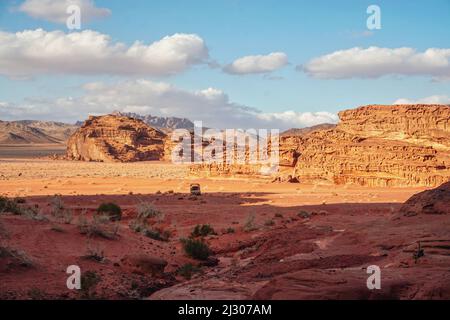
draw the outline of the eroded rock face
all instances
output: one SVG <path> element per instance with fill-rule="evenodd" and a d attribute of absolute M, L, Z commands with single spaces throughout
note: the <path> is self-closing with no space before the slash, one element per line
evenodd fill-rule
<path fill-rule="evenodd" d="M 93 117 L 92 115 L 70 138 L 67 146 L 67 157 L 70 159 L 88 161 L 119 162 L 126 162 L 152 160 L 160 160 L 164 158 L 164 140 L 167 138 L 165 134 L 147 125 L 140 120 L 127 117 L 111 115 Z"/>
<path fill-rule="evenodd" d="M 303 145 L 299 147 L 300 156 L 295 167 L 296 173 L 301 181 L 321 180 L 339 184 L 349 183 L 370 186 L 436 186 L 450 180 L 450 106 L 438 105 L 407 105 L 379 106 L 364 106 L 354 110 L 343 111 L 339 114 L 341 121 L 335 129 L 317 131 L 310 134 L 303 141 Z"/>
<path fill-rule="evenodd" d="M 279 177 L 290 175 L 297 178 L 301 182 L 316 182 L 340 184 L 354 184 L 373 187 L 402 186 L 436 186 L 450 180 L 450 106 L 444 105 L 370 105 L 351 110 L 340 112 L 340 123 L 336 126 L 329 125 L 316 127 L 310 130 L 289 130 L 280 136 L 280 166 Z M 256 166 L 218 165 L 194 166 L 194 174 L 205 172 L 211 175 L 258 174 L 260 168 Z"/>
<path fill-rule="evenodd" d="M 415 195 L 408 200 L 402 207 L 400 210 L 401 213 L 406 216 L 413 216 L 421 214 L 450 214 L 450 182 L 448 182 L 435 189 L 425 191 Z"/>

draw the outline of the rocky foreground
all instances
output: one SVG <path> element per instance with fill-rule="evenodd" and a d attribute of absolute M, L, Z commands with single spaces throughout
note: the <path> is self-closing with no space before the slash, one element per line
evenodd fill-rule
<path fill-rule="evenodd" d="M 179 178 L 168 179 L 128 177 L 78 177 L 75 171 L 74 177 L 45 182 L 45 188 L 40 190 L 42 179 L 22 177 L 1 182 L 0 192 L 15 190 L 13 186 L 26 185 L 30 190 L 20 190 L 20 211 L 15 214 L 4 212 L 0 215 L 0 298 L 7 299 L 317 299 L 450 299 L 450 219 L 450 214 L 442 209 L 448 208 L 449 184 L 412 196 L 421 189 L 401 188 L 359 188 L 267 183 L 256 180 L 194 180 L 201 184 L 204 195 L 197 197 L 188 196 L 189 181 Z M 216 231 L 203 237 L 212 252 L 207 260 L 190 258 L 183 249 L 180 239 L 189 237 L 197 225 L 207 224 Z M 150 204 L 163 215 L 149 224 L 157 234 L 138 232 L 133 227 L 141 202 Z M 86 290 L 76 291 L 66 288 L 66 267 L 77 264 L 85 275 L 95 276 L 96 281 Z M 122 220 L 114 224 L 89 224 L 101 203 L 114 202 L 122 208 Z M 374 265 L 381 268 L 381 290 L 367 289 L 367 268 Z M 47 164 L 46 170 L 52 171 L 58 168 Z M 63 195 L 53 196 L 57 189 Z M 127 164 L 124 170 L 137 164 Z M 91 235 L 84 230 L 91 227 Z"/>
<path fill-rule="evenodd" d="M 408 200 L 397 213 L 396 206 L 385 204 L 367 204 L 363 207 L 354 204 L 302 207 L 300 213 L 299 220 L 290 225 L 263 233 L 257 233 L 249 239 L 238 244 L 231 244 L 216 249 L 227 266 L 214 268 L 206 274 L 190 281 L 161 290 L 152 295 L 151 299 L 357 299 L 450 299 L 450 273 L 448 269 L 450 261 L 450 230 L 441 226 L 450 224 L 449 208 L 450 182 L 437 189 L 425 192 Z M 370 264 L 381 267 L 381 290 L 371 290 L 367 288 L 367 268 Z M 443 210 L 440 201 L 446 201 L 447 209 Z M 416 208 L 415 215 L 410 214 L 411 205 Z M 438 201 L 435 209 L 429 207 L 436 200 Z"/>

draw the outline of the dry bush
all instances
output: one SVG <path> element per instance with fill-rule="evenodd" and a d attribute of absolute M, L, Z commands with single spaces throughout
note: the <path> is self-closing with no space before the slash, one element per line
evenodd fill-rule
<path fill-rule="evenodd" d="M 15 249 L 8 246 L 5 246 L 0 244 L 0 258 L 12 258 L 19 266 L 26 267 L 33 267 L 34 265 L 33 261 L 24 251 Z"/>
<path fill-rule="evenodd" d="M 205 225 L 196 225 L 192 232 L 191 233 L 191 237 L 194 238 L 201 237 L 205 237 L 209 235 L 217 235 L 217 234 L 213 228 L 208 224 L 203 224 Z"/>
<path fill-rule="evenodd" d="M 51 203 L 51 216 L 57 221 L 61 223 L 67 224 L 71 224 L 71 223 L 73 219 L 73 214 L 71 209 L 65 208 L 65 206 L 61 195 L 55 195 L 52 200 Z"/>
<path fill-rule="evenodd" d="M 244 224 L 243 229 L 245 232 L 249 232 L 253 231 L 257 229 L 255 222 L 255 217 L 254 213 L 252 213 L 248 215 Z"/>
<path fill-rule="evenodd" d="M 90 260 L 98 262 L 103 262 L 105 259 L 104 250 L 98 245 L 94 245 L 89 242 L 88 241 L 87 250 L 86 254 L 82 257 L 88 260 Z"/>
<path fill-rule="evenodd" d="M 78 227 L 81 234 L 85 234 L 89 237 L 94 237 L 96 236 L 111 240 L 116 239 L 118 235 L 119 227 L 118 223 L 111 221 L 109 216 L 95 215 L 90 222 L 83 213 L 79 218 L 78 223 Z"/>
<path fill-rule="evenodd" d="M 157 220 L 157 222 L 161 222 L 164 216 L 162 212 L 156 209 L 152 203 L 146 202 L 141 202 L 136 206 L 137 215 L 135 219 L 131 221 L 130 226 L 131 229 L 136 232 L 141 232 L 145 231 L 148 227 L 149 221 L 151 219 Z"/>
<path fill-rule="evenodd" d="M 156 209 L 152 203 L 146 202 L 141 202 L 137 206 L 136 210 L 137 212 L 136 218 L 130 222 L 130 229 L 136 232 L 141 233 L 146 236 L 152 239 L 160 241 L 168 241 L 171 235 L 169 231 L 164 231 L 158 228 L 150 227 L 151 220 L 156 223 L 156 222 L 160 222 L 164 219 L 164 214 L 160 211 Z"/>

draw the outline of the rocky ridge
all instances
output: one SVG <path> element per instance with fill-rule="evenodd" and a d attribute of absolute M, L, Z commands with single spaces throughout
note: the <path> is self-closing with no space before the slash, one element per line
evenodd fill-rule
<path fill-rule="evenodd" d="M 159 130 L 150 127 L 140 120 L 123 116 L 107 115 L 105 116 L 92 116 L 69 138 L 67 146 L 67 158 L 75 160 L 110 162 L 129 162 L 149 160 L 162 160 L 164 157 L 164 142 L 167 136 Z"/>

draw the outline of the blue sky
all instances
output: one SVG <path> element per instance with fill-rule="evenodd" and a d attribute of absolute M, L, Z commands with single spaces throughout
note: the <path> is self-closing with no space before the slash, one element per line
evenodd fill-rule
<path fill-rule="evenodd" d="M 213 67 L 205 63 L 194 65 L 168 76 L 149 74 L 130 75 L 116 74 L 97 74 L 85 75 L 74 72 L 35 73 L 30 77 L 13 77 L 0 73 L 0 102 L 8 103 L 10 108 L 21 106 L 34 99 L 43 99 L 52 104 L 53 99 L 81 96 L 85 94 L 82 85 L 92 82 L 111 84 L 139 79 L 166 83 L 187 92 L 194 92 L 208 88 L 220 89 L 229 99 L 229 104 L 236 104 L 240 107 L 253 107 L 264 113 L 279 113 L 289 110 L 299 113 L 320 111 L 332 113 L 366 104 L 390 104 L 398 100 L 418 101 L 438 95 L 444 104 L 450 95 L 450 83 L 447 76 L 436 78 L 436 70 L 429 72 L 419 66 L 415 73 L 382 74 L 375 77 L 366 77 L 360 73 L 342 78 L 327 77 L 319 78 L 296 67 L 306 65 L 313 59 L 339 51 L 358 47 L 365 49 L 373 46 L 392 49 L 406 47 L 421 53 L 430 48 L 450 49 L 450 0 L 412 1 L 375 1 L 355 0 L 333 1 L 325 0 L 307 1 L 235 0 L 219 1 L 203 0 L 189 1 L 185 0 L 145 1 L 95 0 L 95 7 L 110 9 L 111 15 L 82 24 L 81 30 L 92 30 L 110 36 L 112 41 L 131 46 L 137 40 L 149 44 L 176 33 L 199 35 L 208 49 L 209 60 L 217 65 Z M 24 1 L 3 0 L 0 5 L 0 32 L 13 33 L 41 28 L 47 32 L 59 30 L 65 33 L 80 32 L 67 30 L 64 24 L 51 22 L 42 17 L 38 18 L 17 9 Z M 271 72 L 236 75 L 224 72 L 221 68 L 242 57 L 258 55 L 267 55 L 273 52 L 281 52 L 287 55 L 289 63 Z M 369 31 L 366 26 L 367 15 L 366 10 L 371 3 L 381 7 L 381 30 Z M 9 114 L 5 111 L 4 117 L 31 117 L 36 114 Z M 70 120 L 70 116 L 58 115 L 59 120 Z M 152 113 L 159 113 L 157 108 L 152 108 Z M 72 116 L 83 118 L 84 113 Z"/>

